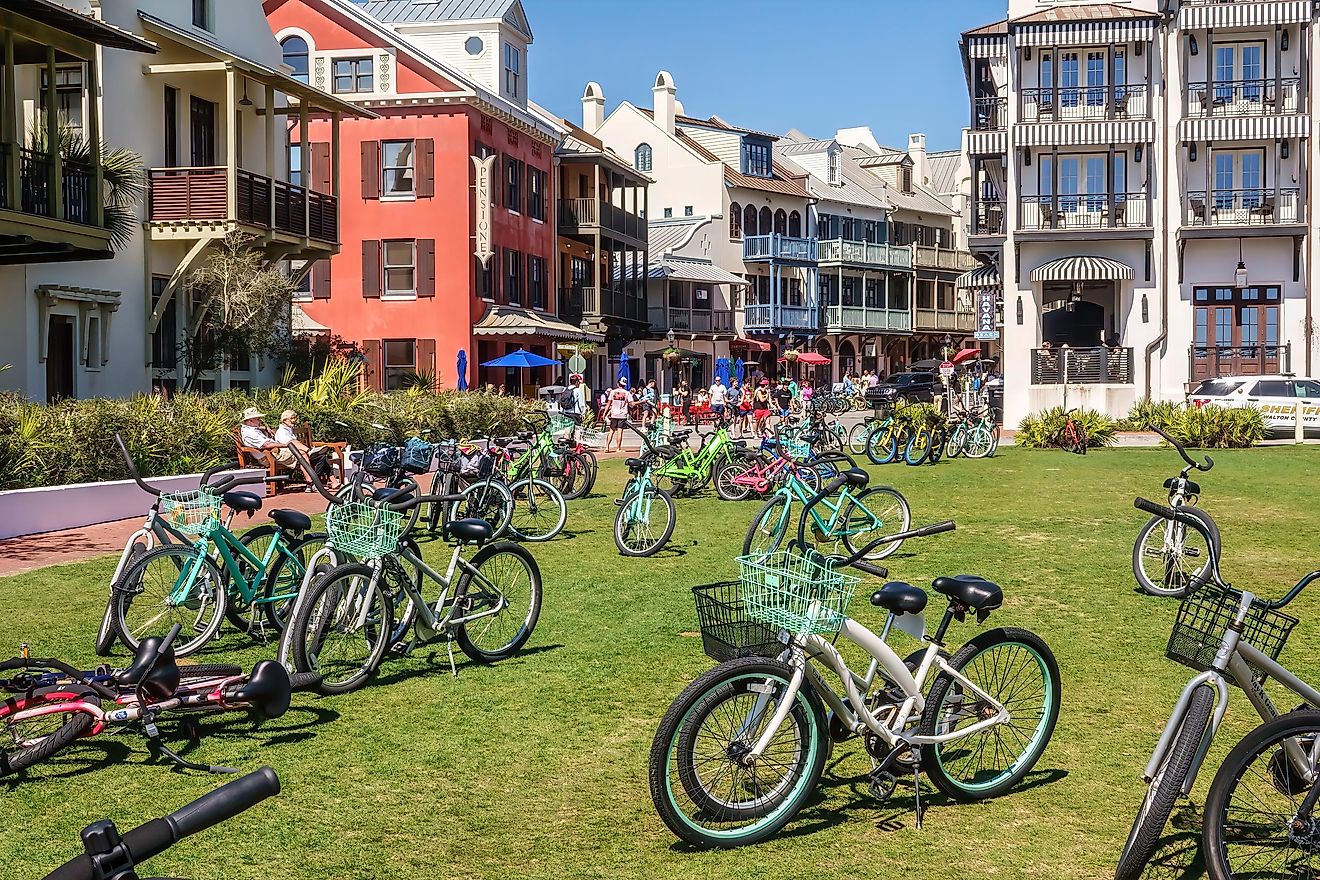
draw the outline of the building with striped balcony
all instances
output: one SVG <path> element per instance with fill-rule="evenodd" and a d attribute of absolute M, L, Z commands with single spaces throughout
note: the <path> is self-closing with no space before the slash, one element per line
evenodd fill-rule
<path fill-rule="evenodd" d="M 1181 399 L 1192 384 L 1211 376 L 1286 371 L 1311 373 L 1314 347 L 1309 192 L 1313 190 L 1315 160 L 1310 92 L 1316 71 L 1313 3 L 1308 0 L 1142 0 L 1120 3 L 1010 1 L 1007 18 L 964 32 L 961 44 L 970 98 L 970 119 L 965 141 L 970 173 L 968 212 L 970 246 L 991 264 L 960 280 L 976 299 L 1002 302 L 1006 423 L 1050 405 L 1089 406 L 1120 416 L 1141 398 Z"/>

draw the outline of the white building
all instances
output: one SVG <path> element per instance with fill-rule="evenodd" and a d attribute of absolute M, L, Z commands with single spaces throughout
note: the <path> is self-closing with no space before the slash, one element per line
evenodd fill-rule
<path fill-rule="evenodd" d="M 995 268 L 969 273 L 963 284 L 987 297 L 1002 295 L 1006 423 L 1015 424 L 1030 412 L 1065 402 L 1122 415 L 1140 398 L 1181 399 L 1191 383 L 1214 375 L 1287 371 L 1311 373 L 1314 347 L 1309 197 L 1315 174 L 1310 95 L 1317 65 L 1313 3 L 1290 0 L 1132 0 L 1121 3 L 1010 1 L 1007 19 L 968 31 L 961 40 L 973 110 L 966 142 L 971 174 L 968 210 L 972 248 L 994 258 Z"/>
<path fill-rule="evenodd" d="M 118 396 L 175 386 L 181 379 L 179 347 L 197 325 L 204 303 L 193 301 L 184 282 L 229 230 L 250 232 L 272 261 L 305 260 L 305 272 L 338 249 L 338 205 L 332 185 L 318 186 L 315 179 L 338 180 L 328 169 L 338 158 L 337 143 L 301 145 L 314 173 L 290 182 L 288 124 L 301 113 L 323 113 L 334 118 L 358 110 L 288 75 L 259 0 L 63 0 L 66 6 L 157 47 L 154 55 L 103 47 L 97 59 L 63 59 L 54 65 L 59 118 L 90 133 L 98 128 L 108 148 L 126 148 L 142 158 L 149 190 L 137 209 L 141 222 L 129 242 L 112 254 L 75 250 L 64 255 L 25 259 L 19 250 L 0 269 L 0 362 L 11 362 L 14 369 L 0 373 L 0 388 L 15 389 L 38 401 L 63 397 Z M 17 95 L 3 110 L 7 149 L 27 148 L 25 136 L 44 102 L 38 66 L 19 64 Z M 202 375 L 201 389 L 241 386 L 274 378 L 274 366 L 244 352 L 233 352 L 219 371 Z M 26 205 L 16 206 L 28 224 L 47 223 Z M 96 218 L 88 215 L 82 225 L 96 233 Z M 288 108 L 289 98 L 301 99 L 301 107 Z"/>

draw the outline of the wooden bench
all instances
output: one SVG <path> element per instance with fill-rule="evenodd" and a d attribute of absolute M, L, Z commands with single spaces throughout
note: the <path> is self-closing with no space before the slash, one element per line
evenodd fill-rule
<path fill-rule="evenodd" d="M 290 487 L 298 489 L 306 488 L 307 482 L 300 468 L 282 464 L 266 451 L 243 445 L 241 437 L 241 428 L 235 428 L 232 434 L 235 443 L 236 457 L 240 467 L 265 470 L 268 476 L 265 493 L 269 496 L 277 494 L 282 490 L 291 491 Z M 310 448 L 321 447 L 326 449 L 333 472 L 341 484 L 345 477 L 345 455 L 347 442 L 318 442 L 311 439 L 310 426 L 300 425 L 297 431 L 298 440 Z M 288 479 L 278 480 L 274 478 L 288 475 Z"/>

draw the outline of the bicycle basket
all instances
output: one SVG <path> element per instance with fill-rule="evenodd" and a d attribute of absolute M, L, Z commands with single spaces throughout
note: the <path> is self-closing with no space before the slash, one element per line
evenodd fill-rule
<path fill-rule="evenodd" d="M 583 447 L 594 449 L 603 449 L 605 442 L 605 435 L 602 431 L 590 428 L 582 428 L 579 434 L 579 441 Z"/>
<path fill-rule="evenodd" d="M 489 476 L 493 468 L 494 460 L 490 454 L 481 450 L 460 453 L 459 461 L 459 475 L 467 479 L 484 479 Z"/>
<path fill-rule="evenodd" d="M 404 514 L 361 502 L 351 502 L 345 504 L 332 506 L 326 516 L 327 531 L 334 548 L 364 559 L 379 558 L 394 551 L 403 529 Z"/>
<path fill-rule="evenodd" d="M 399 464 L 399 456 L 398 449 L 391 444 L 381 443 L 373 443 L 364 450 L 362 465 L 366 472 L 375 476 L 390 476 Z"/>
<path fill-rule="evenodd" d="M 837 633 L 845 618 L 845 613 L 860 578 L 836 571 L 828 560 L 820 561 L 790 551 L 780 551 L 767 555 L 739 556 L 744 609 L 749 616 L 779 630 L 786 630 L 797 635 Z"/>
<path fill-rule="evenodd" d="M 1241 594 L 1208 584 L 1182 600 L 1167 646 L 1166 654 L 1169 658 L 1199 671 L 1206 671 L 1211 667 L 1221 644 L 1228 625 L 1237 615 Z M 1273 659 L 1277 659 L 1297 619 L 1285 614 L 1253 605 L 1245 618 L 1242 639 Z"/>
<path fill-rule="evenodd" d="M 549 413 L 548 431 L 553 435 L 571 431 L 578 424 L 575 420 L 571 418 L 556 412 L 557 413 Z"/>
<path fill-rule="evenodd" d="M 722 662 L 739 657 L 752 656 L 776 657 L 784 648 L 777 638 L 777 633 L 762 623 L 747 616 L 742 597 L 742 585 L 740 581 L 728 581 L 692 587 L 701 634 L 704 652 L 715 661 Z"/>
<path fill-rule="evenodd" d="M 436 451 L 436 446 L 419 438 L 413 437 L 406 441 L 400 461 L 401 468 L 409 473 L 416 474 L 421 474 L 429 471 Z"/>
<path fill-rule="evenodd" d="M 207 489 L 184 491 L 185 492 L 162 493 L 160 497 L 160 514 L 170 526 L 187 535 L 202 535 L 218 524 L 222 499 Z"/>

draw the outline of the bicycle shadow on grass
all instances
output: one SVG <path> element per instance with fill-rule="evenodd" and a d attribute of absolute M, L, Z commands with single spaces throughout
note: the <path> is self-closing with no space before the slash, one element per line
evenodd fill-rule
<path fill-rule="evenodd" d="M 401 659 L 409 664 L 373 680 L 370 686 L 389 685 L 421 677 L 442 674 L 451 677 L 448 653 L 442 642 L 432 645 L 428 645 Z M 496 665 L 507 665 L 522 658 L 564 648 L 563 644 L 549 644 L 525 648 L 506 660 L 500 661 Z M 484 665 L 474 662 L 455 647 L 454 660 L 454 672 L 461 675 L 466 671 L 482 669 Z"/>
<path fill-rule="evenodd" d="M 216 716 L 214 720 L 203 721 L 199 718 L 181 719 L 175 729 L 175 738 L 184 737 L 187 742 L 185 749 L 190 750 L 206 739 L 257 739 L 263 747 L 277 746 L 302 742 L 312 738 L 320 726 L 340 719 L 340 712 L 322 705 L 293 704 L 279 719 L 260 719 L 254 722 L 251 715 Z"/>
<path fill-rule="evenodd" d="M 75 742 L 47 760 L 4 777 L 2 781 L 4 791 L 11 792 L 26 784 L 39 781 L 73 779 L 125 763 L 133 757 L 134 750 L 128 742 L 111 740 Z M 88 752 L 100 752 L 100 756 L 90 757 Z M 144 748 L 143 757 L 147 756 Z"/>

